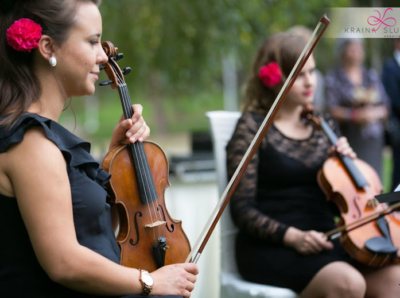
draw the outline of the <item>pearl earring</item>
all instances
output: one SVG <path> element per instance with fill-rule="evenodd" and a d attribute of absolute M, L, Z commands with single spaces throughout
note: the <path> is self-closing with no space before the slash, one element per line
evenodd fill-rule
<path fill-rule="evenodd" d="M 55 67 L 57 65 L 57 61 L 55 57 L 51 56 L 53 57 L 50 57 L 49 62 L 49 64 L 53 67 Z"/>

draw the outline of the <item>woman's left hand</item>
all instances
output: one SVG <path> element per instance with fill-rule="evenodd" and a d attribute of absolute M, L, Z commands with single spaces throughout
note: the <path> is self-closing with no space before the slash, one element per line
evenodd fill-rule
<path fill-rule="evenodd" d="M 331 148 L 328 154 L 329 156 L 333 156 L 335 153 L 339 153 L 343 155 L 348 156 L 353 159 L 354 159 L 358 156 L 356 154 L 350 146 L 348 142 L 346 137 L 340 137 L 337 142 L 336 145 Z"/>
<path fill-rule="evenodd" d="M 150 133 L 150 129 L 145 122 L 142 116 L 142 112 L 143 108 L 140 104 L 132 105 L 133 113 L 133 117 L 130 119 L 125 119 L 123 114 L 113 132 L 110 144 L 110 149 L 118 145 L 124 144 L 133 143 L 137 141 L 142 142 L 149 137 Z"/>

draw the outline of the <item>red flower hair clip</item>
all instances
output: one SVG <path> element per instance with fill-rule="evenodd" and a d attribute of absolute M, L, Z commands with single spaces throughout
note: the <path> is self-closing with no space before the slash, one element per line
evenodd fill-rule
<path fill-rule="evenodd" d="M 31 20 L 26 18 L 21 18 L 13 23 L 7 30 L 7 42 L 15 51 L 31 52 L 31 50 L 38 47 L 38 41 L 42 35 L 42 27 L 38 24 Z"/>
<path fill-rule="evenodd" d="M 264 66 L 261 67 L 259 73 L 259 78 L 266 87 L 271 87 L 276 85 L 280 83 L 282 79 L 282 74 L 279 65 L 275 62 L 273 61 Z"/>

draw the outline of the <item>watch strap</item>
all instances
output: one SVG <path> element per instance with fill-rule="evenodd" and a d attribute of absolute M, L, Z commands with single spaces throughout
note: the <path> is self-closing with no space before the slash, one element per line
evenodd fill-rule
<path fill-rule="evenodd" d="M 152 286 L 148 286 L 145 282 L 143 282 L 142 278 L 142 274 L 143 272 L 148 273 L 147 271 L 140 269 L 139 270 L 139 280 L 142 286 L 142 294 L 140 295 L 144 296 L 148 296 L 150 293 L 152 289 Z"/>

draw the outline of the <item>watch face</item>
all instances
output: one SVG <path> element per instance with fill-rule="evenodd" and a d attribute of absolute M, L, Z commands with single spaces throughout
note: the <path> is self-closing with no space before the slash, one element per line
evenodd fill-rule
<path fill-rule="evenodd" d="M 150 274 L 148 273 L 144 273 L 142 277 L 142 281 L 148 286 L 152 286 L 153 284 L 153 280 Z"/>

